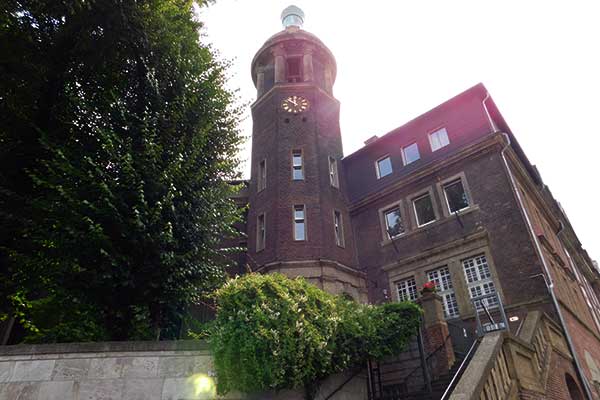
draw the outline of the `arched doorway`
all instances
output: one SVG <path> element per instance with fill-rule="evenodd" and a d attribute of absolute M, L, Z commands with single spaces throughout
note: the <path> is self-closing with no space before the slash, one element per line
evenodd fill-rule
<path fill-rule="evenodd" d="M 565 376 L 567 387 L 570 397 L 571 400 L 583 400 L 585 399 L 578 386 L 576 382 L 571 375 L 567 373 Z"/>

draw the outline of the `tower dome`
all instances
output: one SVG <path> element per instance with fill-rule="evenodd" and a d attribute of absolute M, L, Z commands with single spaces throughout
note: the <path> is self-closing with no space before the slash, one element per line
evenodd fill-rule
<path fill-rule="evenodd" d="M 304 18 L 304 12 L 298 7 L 292 5 L 283 10 L 281 17 L 284 29 L 270 37 L 258 51 L 253 60 L 251 66 L 252 77 L 257 89 L 257 97 L 259 98 L 275 86 L 279 84 L 298 83 L 311 83 L 333 96 L 333 86 L 336 76 L 336 63 L 333 54 L 317 36 L 301 28 Z"/>
<path fill-rule="evenodd" d="M 291 5 L 284 9 L 281 15 L 282 25 L 283 23 L 284 28 L 288 28 L 290 26 L 302 27 L 304 20 L 304 12 L 298 7 L 294 5 Z"/>

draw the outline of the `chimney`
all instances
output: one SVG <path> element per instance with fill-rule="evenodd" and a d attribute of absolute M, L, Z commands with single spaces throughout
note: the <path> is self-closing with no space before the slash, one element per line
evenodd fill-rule
<path fill-rule="evenodd" d="M 378 136 L 376 135 L 374 135 L 365 141 L 364 142 L 365 145 L 368 145 L 376 141 L 377 139 L 378 141 Z"/>

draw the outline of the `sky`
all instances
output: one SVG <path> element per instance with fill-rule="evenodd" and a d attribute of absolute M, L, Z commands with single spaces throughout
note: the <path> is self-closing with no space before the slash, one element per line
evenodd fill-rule
<path fill-rule="evenodd" d="M 567 1 L 507 0 L 400 1 L 373 0 L 369 2 L 326 0 L 283 1 L 279 0 L 218 0 L 215 4 L 198 10 L 199 18 L 205 25 L 201 34 L 231 63 L 229 86 L 238 91 L 241 101 L 249 104 L 257 98 L 250 74 L 250 64 L 255 53 L 270 36 L 283 29 L 280 20 L 281 11 L 290 4 L 298 5 L 306 15 L 303 28 L 319 37 L 333 53 L 337 62 L 337 77 L 333 93 L 341 103 L 340 122 L 345 155 L 362 147 L 365 140 L 374 135 L 381 136 L 480 82 L 485 85 L 531 162 L 537 166 L 544 181 L 565 210 L 583 246 L 593 259 L 600 260 L 600 236 L 597 232 L 600 222 L 600 130 L 598 120 L 600 104 L 600 25 L 597 21 L 600 11 L 600 2 L 576 0 Z M 248 139 L 240 155 L 246 162 L 242 167 L 244 176 L 249 177 L 250 141 L 252 125 L 248 107 L 241 129 Z"/>

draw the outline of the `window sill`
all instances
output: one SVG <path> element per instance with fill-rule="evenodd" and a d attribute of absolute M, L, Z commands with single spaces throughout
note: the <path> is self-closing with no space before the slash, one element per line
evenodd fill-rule
<path fill-rule="evenodd" d="M 420 229 L 430 225 L 433 224 L 439 220 L 437 219 L 433 219 L 435 220 L 432 220 L 428 222 L 417 226 L 417 229 Z"/>
<path fill-rule="evenodd" d="M 412 230 L 405 233 L 392 239 L 386 239 L 380 242 L 380 246 L 383 247 L 389 245 L 394 241 L 406 238 L 417 234 L 424 231 L 448 222 L 454 219 L 456 215 L 460 216 L 475 212 L 480 210 L 479 206 L 475 205 L 458 212 L 457 214 L 453 214 L 444 218 L 436 220 Z"/>

